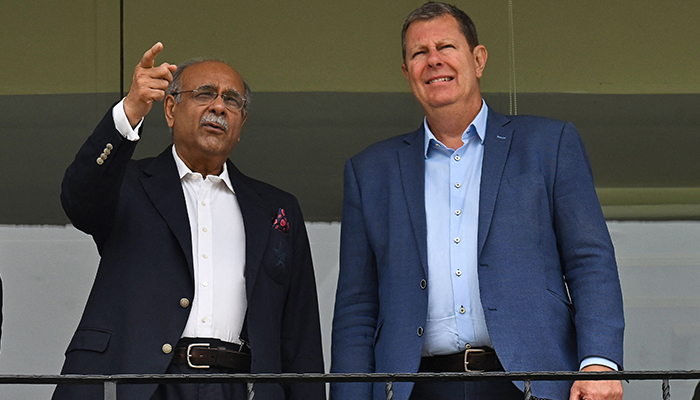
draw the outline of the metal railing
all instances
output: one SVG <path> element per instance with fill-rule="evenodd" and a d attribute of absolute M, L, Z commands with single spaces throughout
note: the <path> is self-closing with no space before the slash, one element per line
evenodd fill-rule
<path fill-rule="evenodd" d="M 524 381 L 524 400 L 532 400 L 531 381 L 616 380 L 660 380 L 662 384 L 662 400 L 671 400 L 670 381 L 700 379 L 700 369 L 691 371 L 638 371 L 608 372 L 576 372 L 568 371 L 546 372 L 494 372 L 436 373 L 360 373 L 338 374 L 207 374 L 160 374 L 138 375 L 125 374 L 121 375 L 0 375 L 0 384 L 29 384 L 33 385 L 58 384 L 102 384 L 104 388 L 104 400 L 117 400 L 117 385 L 122 384 L 208 383 L 244 382 L 248 385 L 249 400 L 254 400 L 254 383 L 302 383 L 375 382 L 384 382 L 386 386 L 386 400 L 393 400 L 393 383 L 398 382 L 463 381 Z"/>

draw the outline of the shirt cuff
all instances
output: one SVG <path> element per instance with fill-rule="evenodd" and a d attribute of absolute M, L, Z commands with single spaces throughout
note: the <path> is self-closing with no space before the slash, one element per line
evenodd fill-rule
<path fill-rule="evenodd" d="M 599 357 L 588 357 L 583 359 L 580 365 L 580 371 L 587 366 L 596 364 L 597 365 L 602 365 L 610 368 L 615 371 L 618 371 L 618 367 L 616 363 L 612 361 L 605 358 Z"/>
<path fill-rule="evenodd" d="M 140 139 L 138 132 L 143 121 L 143 117 L 139 122 L 135 128 L 132 128 L 130 123 L 126 115 L 124 108 L 124 98 L 118 104 L 114 106 L 112 110 L 112 114 L 115 126 L 118 132 L 126 139 L 130 141 L 136 141 Z"/>

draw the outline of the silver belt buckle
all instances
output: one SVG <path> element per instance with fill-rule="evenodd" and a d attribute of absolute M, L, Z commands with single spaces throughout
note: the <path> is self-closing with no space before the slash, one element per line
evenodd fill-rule
<path fill-rule="evenodd" d="M 191 363 L 191 359 L 192 355 L 191 352 L 194 347 L 200 347 L 209 348 L 210 344 L 208 343 L 193 343 L 189 345 L 188 345 L 186 354 L 187 364 L 192 368 L 203 369 L 207 369 L 211 367 L 208 365 L 196 365 Z"/>
<path fill-rule="evenodd" d="M 470 370 L 469 368 L 468 355 L 471 353 L 485 353 L 485 350 L 481 349 L 467 349 L 464 354 L 464 366 L 465 372 L 484 372 L 484 370 Z"/>

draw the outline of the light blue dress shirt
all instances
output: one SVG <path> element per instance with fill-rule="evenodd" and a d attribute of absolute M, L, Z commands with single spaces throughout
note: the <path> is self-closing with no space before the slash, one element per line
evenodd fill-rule
<path fill-rule="evenodd" d="M 482 108 L 462 136 L 463 145 L 455 150 L 448 148 L 435 137 L 424 118 L 425 142 L 425 197 L 428 257 L 428 281 L 429 293 L 427 322 L 425 328 L 422 356 L 453 354 L 471 347 L 492 346 L 487 329 L 479 292 L 477 243 L 480 182 L 487 123 L 488 107 L 482 98 Z M 617 371 L 617 365 L 612 361 L 598 357 L 587 357 L 580 363 L 580 368 L 593 364 L 605 365 Z"/>
<path fill-rule="evenodd" d="M 429 305 L 422 356 L 453 354 L 468 347 L 491 346 L 480 299 L 477 268 L 477 240 L 480 184 L 488 108 L 483 100 L 481 110 L 462 136 L 463 145 L 457 150 L 450 149 L 436 139 L 425 119 L 425 196 L 427 229 Z"/>

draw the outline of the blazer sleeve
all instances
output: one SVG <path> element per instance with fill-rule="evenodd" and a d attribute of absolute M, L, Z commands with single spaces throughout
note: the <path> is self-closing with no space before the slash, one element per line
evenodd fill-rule
<path fill-rule="evenodd" d="M 577 334 L 578 362 L 587 357 L 603 357 L 615 362 L 622 370 L 624 322 L 622 296 L 613 246 L 601 208 L 596 194 L 589 162 L 581 138 L 571 123 L 564 126 L 559 145 L 555 179 L 553 189 L 554 226 L 564 274 L 574 309 L 574 322 Z"/>
<path fill-rule="evenodd" d="M 138 142 L 126 141 L 115 128 L 111 108 L 79 150 L 74 160 L 65 173 L 62 184 L 61 201 L 65 212 L 75 227 L 93 236 L 98 243 L 109 233 L 115 213 L 121 185 L 125 177 L 127 166 Z"/>
<path fill-rule="evenodd" d="M 332 362 L 331 373 L 350 373 L 375 372 L 374 340 L 377 327 L 379 304 L 377 270 L 376 258 L 370 244 L 366 229 L 360 190 L 351 159 L 346 163 L 344 175 L 344 197 L 341 233 L 340 268 L 334 313 L 332 339 Z M 334 400 L 351 399 L 372 399 L 372 383 L 338 383 L 331 385 L 331 395 Z"/>

